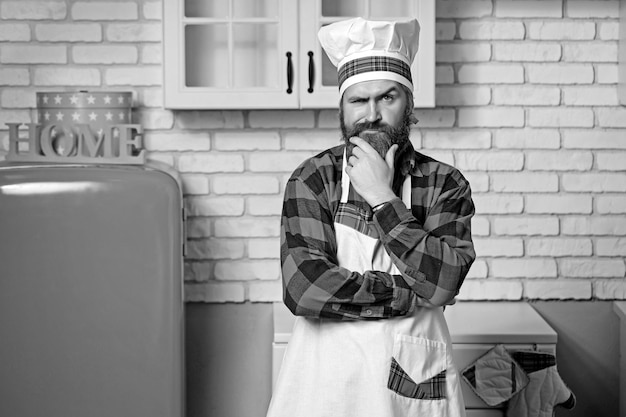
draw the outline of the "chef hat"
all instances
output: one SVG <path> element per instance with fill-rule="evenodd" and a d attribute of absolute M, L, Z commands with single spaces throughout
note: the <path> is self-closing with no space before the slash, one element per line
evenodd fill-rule
<path fill-rule="evenodd" d="M 413 90 L 413 86 L 410 68 L 418 49 L 420 25 L 416 19 L 401 22 L 389 21 L 370 21 L 360 18 L 355 18 L 334 23 L 324 26 L 319 30 L 318 37 L 323 48 L 331 61 L 338 69 L 339 88 L 340 96 L 350 86 L 359 82 L 373 80 L 386 79 L 398 82 Z"/>

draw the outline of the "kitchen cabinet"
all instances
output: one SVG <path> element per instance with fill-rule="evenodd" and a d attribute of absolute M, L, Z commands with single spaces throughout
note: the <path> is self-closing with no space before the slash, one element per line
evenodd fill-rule
<path fill-rule="evenodd" d="M 453 345 L 453 355 L 457 368 L 461 372 L 490 350 L 497 344 L 503 344 L 509 352 L 518 351 L 535 351 L 556 355 L 557 333 L 550 326 L 527 302 L 458 302 L 447 307 L 444 313 L 449 329 Z M 468 417 L 504 417 L 506 413 L 504 404 L 494 407 L 490 407 L 472 390 L 467 382 L 462 378 L 461 386 Z"/>
<path fill-rule="evenodd" d="M 416 107 L 434 107 L 435 81 L 435 0 L 190 0 L 166 0 L 164 4 L 164 100 L 166 109 L 263 109 L 336 108 L 339 100 L 337 84 L 337 71 L 318 44 L 317 33 L 320 27 L 336 21 L 358 16 L 375 20 L 403 20 L 416 16 L 420 23 L 420 47 L 412 68 Z"/>
<path fill-rule="evenodd" d="M 444 312 L 452 340 L 453 355 L 457 369 L 461 372 L 468 366 L 473 363 L 497 344 L 503 344 L 508 351 L 527 350 L 548 353 L 556 355 L 557 334 L 529 304 L 524 302 L 459 302 L 447 307 Z M 272 387 L 276 382 L 292 330 L 295 318 L 283 303 L 275 303 L 273 312 L 274 336 L 272 351 Z M 475 394 L 464 379 L 461 383 L 467 417 L 505 417 L 505 406 L 490 407 Z"/>

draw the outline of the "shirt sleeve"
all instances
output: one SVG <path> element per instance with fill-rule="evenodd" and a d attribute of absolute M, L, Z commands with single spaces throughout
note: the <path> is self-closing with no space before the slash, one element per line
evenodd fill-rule
<path fill-rule="evenodd" d="M 409 287 L 420 297 L 437 306 L 448 304 L 457 294 L 469 269 L 475 258 L 475 254 L 471 236 L 471 220 L 475 211 L 471 196 L 470 186 L 466 181 L 458 176 L 448 176 L 445 183 L 437 192 L 433 202 L 427 209 L 423 224 L 418 220 L 399 198 L 393 200 L 375 213 L 374 217 L 384 246 Z"/>
<path fill-rule="evenodd" d="M 339 266 L 336 254 L 337 248 L 335 236 L 333 214 L 325 193 L 319 190 L 313 191 L 305 181 L 295 177 L 287 182 L 281 222 L 281 261 L 284 302 L 293 314 L 300 316 L 342 319 L 377 319 L 408 314 L 415 298 L 412 290 L 406 285 L 404 276 L 393 275 L 377 271 L 367 271 L 362 274 Z"/>

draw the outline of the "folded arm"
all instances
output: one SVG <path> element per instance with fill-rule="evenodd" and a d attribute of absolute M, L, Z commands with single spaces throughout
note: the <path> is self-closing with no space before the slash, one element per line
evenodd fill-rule
<path fill-rule="evenodd" d="M 475 257 L 471 234 L 471 221 L 474 211 L 469 185 L 458 178 L 449 177 L 432 205 L 428 207 L 424 222 L 420 222 L 398 197 L 390 201 L 375 214 L 375 219 L 383 244 L 395 265 L 401 272 L 406 284 L 420 297 L 434 305 L 441 306 L 453 302 Z"/>
<path fill-rule="evenodd" d="M 337 247 L 332 213 L 327 200 L 318 193 L 313 192 L 301 179 L 293 178 L 287 184 L 283 208 L 281 230 L 281 261 L 285 304 L 296 316 L 321 317 L 340 319 L 373 319 L 404 315 L 409 311 L 414 297 L 412 291 L 406 285 L 402 276 L 375 271 L 355 272 L 339 266 L 336 255 Z"/>

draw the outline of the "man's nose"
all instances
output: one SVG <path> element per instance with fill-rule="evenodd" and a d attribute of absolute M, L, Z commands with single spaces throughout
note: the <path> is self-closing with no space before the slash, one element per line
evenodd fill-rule
<path fill-rule="evenodd" d="M 371 101 L 369 102 L 368 103 L 368 107 L 367 111 L 366 120 L 371 123 L 376 122 L 381 120 L 381 118 L 377 103 L 375 101 Z"/>

